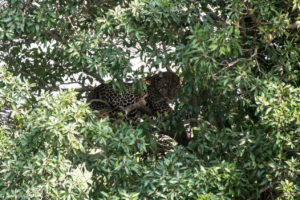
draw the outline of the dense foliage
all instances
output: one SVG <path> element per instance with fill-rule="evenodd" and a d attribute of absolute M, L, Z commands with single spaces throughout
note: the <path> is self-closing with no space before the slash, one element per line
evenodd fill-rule
<path fill-rule="evenodd" d="M 299 0 L 249 1 L 232 0 L 228 1 L 159 0 L 109 1 L 80 0 L 64 1 L 0 0 L 0 198 L 5 199 L 207 199 L 297 199 L 300 195 L 300 5 Z M 172 69 L 183 79 L 183 83 L 174 102 L 174 115 L 164 118 L 144 120 L 137 124 L 122 120 L 98 119 L 85 102 L 86 92 L 108 78 L 113 79 L 117 89 L 122 89 L 122 82 L 141 83 L 139 79 L 156 73 L 160 70 Z M 158 136 L 161 130 L 171 130 L 176 134 L 182 133 L 183 125 L 186 132 L 192 133 L 192 139 L 186 148 L 167 141 L 168 151 L 164 152 Z M 64 86 L 76 83 L 76 89 L 68 91 Z M 144 64 L 133 66 L 132 62 L 138 58 Z"/>

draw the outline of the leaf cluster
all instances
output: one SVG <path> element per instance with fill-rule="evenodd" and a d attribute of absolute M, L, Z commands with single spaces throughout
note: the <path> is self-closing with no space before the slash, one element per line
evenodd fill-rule
<path fill-rule="evenodd" d="M 42 1 L 12 0 L 3 2 L 0 12 L 0 198 L 9 199 L 228 199 L 297 199 L 300 194 L 299 164 L 300 112 L 300 45 L 299 22 L 300 10 L 299 1 L 224 0 L 220 1 L 168 0 L 99 1 L 87 0 L 65 1 Z M 171 70 L 176 72 L 183 80 L 183 84 L 173 102 L 174 113 L 170 116 L 141 121 L 135 124 L 120 120 L 97 119 L 84 101 L 85 91 L 111 78 L 116 89 L 121 90 L 125 82 L 132 82 L 142 89 L 140 78 L 155 74 L 160 70 Z M 161 152 L 158 134 L 169 131 L 176 136 L 186 130 L 193 138 L 187 147 L 168 144 L 168 152 Z M 83 165 L 90 176 L 78 177 L 75 171 Z M 78 93 L 64 89 L 68 84 L 76 84 Z M 132 66 L 133 59 L 140 59 L 142 66 Z"/>

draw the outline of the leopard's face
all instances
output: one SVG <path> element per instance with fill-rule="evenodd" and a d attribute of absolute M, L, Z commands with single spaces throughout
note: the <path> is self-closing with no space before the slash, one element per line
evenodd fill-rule
<path fill-rule="evenodd" d="M 153 85 L 154 85 L 155 89 L 163 96 L 168 103 L 175 97 L 176 91 L 181 85 L 181 80 L 175 73 L 171 72 L 160 72 L 160 73 L 151 77 L 150 78 L 150 84 Z"/>

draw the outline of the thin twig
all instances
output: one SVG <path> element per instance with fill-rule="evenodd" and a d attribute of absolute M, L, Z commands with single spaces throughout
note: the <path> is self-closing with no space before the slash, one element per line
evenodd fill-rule
<path fill-rule="evenodd" d="M 225 60 L 226 64 L 221 64 L 221 63 L 218 65 L 224 65 L 227 66 L 223 68 L 219 71 L 214 74 L 215 75 L 217 75 L 223 71 L 228 69 L 229 68 L 233 66 L 242 60 L 244 59 L 238 59 L 232 62 L 228 63 L 227 63 Z M 250 57 L 251 58 L 245 59 L 248 60 L 252 60 L 256 55 L 257 57 L 258 47 L 255 47 L 254 52 Z"/>
<path fill-rule="evenodd" d="M 69 16 L 67 17 L 70 24 L 73 29 L 76 29 L 72 22 L 71 17 L 72 16 Z"/>
<path fill-rule="evenodd" d="M 221 70 L 214 74 L 215 75 L 217 75 L 223 71 L 233 66 L 237 63 L 240 62 L 241 59 L 238 59 L 234 61 L 229 63 L 224 64 L 220 64 L 220 65 L 224 65 L 227 66 L 221 69 Z"/>

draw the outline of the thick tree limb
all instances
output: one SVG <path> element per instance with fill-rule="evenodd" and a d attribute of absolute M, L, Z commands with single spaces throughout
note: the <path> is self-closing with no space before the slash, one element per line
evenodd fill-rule
<path fill-rule="evenodd" d="M 77 88 L 73 89 L 77 92 L 83 92 L 90 91 L 94 88 L 90 86 L 86 86 L 79 88 Z"/>

